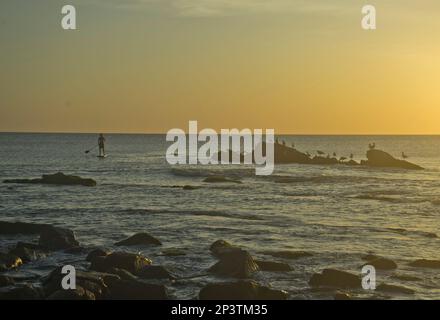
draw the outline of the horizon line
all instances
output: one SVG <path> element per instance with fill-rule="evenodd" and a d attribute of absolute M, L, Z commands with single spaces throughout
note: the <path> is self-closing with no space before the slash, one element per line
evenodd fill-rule
<path fill-rule="evenodd" d="M 284 135 L 307 136 L 440 136 L 440 133 L 287 133 L 284 132 L 280 133 L 275 133 L 275 136 Z M 99 133 L 110 135 L 114 134 L 119 135 L 166 135 L 168 132 L 104 132 L 106 131 L 100 132 L 96 131 L 94 132 L 87 132 L 65 131 L 66 132 L 58 131 L 0 131 L 0 134 L 101 134 Z"/>

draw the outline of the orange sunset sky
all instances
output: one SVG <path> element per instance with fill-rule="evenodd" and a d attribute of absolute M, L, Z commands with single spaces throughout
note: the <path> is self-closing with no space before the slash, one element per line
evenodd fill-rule
<path fill-rule="evenodd" d="M 165 132 L 172 128 L 187 128 L 189 120 L 199 120 L 199 127 L 222 128 L 274 128 L 276 133 L 319 134 L 440 134 L 440 1 L 393 0 L 381 1 L 335 0 L 111 0 L 73 0 L 66 3 L 76 5 L 78 30 L 66 31 L 60 27 L 62 1 L 48 0 L 31 1 L 16 0 L 0 2 L 0 131 L 53 132 Z M 361 7 L 366 4 L 376 5 L 378 29 L 374 31 L 361 30 Z"/>

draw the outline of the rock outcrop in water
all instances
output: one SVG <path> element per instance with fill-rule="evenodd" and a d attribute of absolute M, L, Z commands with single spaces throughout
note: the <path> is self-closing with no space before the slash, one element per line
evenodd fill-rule
<path fill-rule="evenodd" d="M 96 181 L 92 179 L 88 178 L 82 178 L 78 176 L 70 175 L 65 175 L 62 171 L 54 174 L 48 175 L 42 175 L 42 178 L 30 179 L 12 179 L 2 181 L 5 183 L 31 184 L 41 184 L 62 185 L 73 185 L 92 186 L 96 186 Z"/>
<path fill-rule="evenodd" d="M 359 163 L 352 159 L 347 161 L 347 157 L 336 158 L 335 156 L 331 157 L 330 155 L 324 156 L 325 152 L 318 151 L 318 155 L 313 156 L 307 153 L 304 153 L 298 150 L 293 147 L 289 147 L 283 144 L 275 143 L 274 146 L 274 164 L 301 164 L 324 165 L 332 165 L 341 164 L 351 166 L 356 166 L 361 165 L 375 167 L 384 167 L 399 168 L 417 170 L 423 169 L 422 167 L 404 160 L 400 160 L 393 157 L 387 152 L 375 149 L 371 149 L 367 151 L 367 160 L 363 160 Z M 265 157 L 266 143 L 262 141 L 263 154 Z M 243 163 L 244 159 L 244 154 L 240 154 L 240 162 Z M 229 158 L 231 161 L 232 151 L 229 151 Z M 220 159 L 221 153 L 216 156 Z M 255 159 L 253 153 L 251 159 Z"/>
<path fill-rule="evenodd" d="M 367 160 L 361 161 L 361 164 L 364 165 L 374 167 L 386 167 L 399 168 L 417 170 L 422 170 L 423 168 L 415 164 L 409 162 L 405 160 L 400 160 L 395 158 L 388 153 L 384 151 L 375 149 L 367 150 Z"/>
<path fill-rule="evenodd" d="M 116 246 L 127 246 L 146 245 L 162 245 L 162 243 L 156 238 L 146 233 L 138 233 L 124 240 L 115 243 Z"/>
<path fill-rule="evenodd" d="M 313 275 L 310 279 L 309 284 L 313 287 L 323 287 L 346 288 L 361 288 L 361 280 L 359 276 L 348 272 L 332 269 L 324 269 L 321 274 L 317 273 Z"/>
<path fill-rule="evenodd" d="M 200 290 L 199 295 L 199 300 L 285 300 L 288 296 L 287 292 L 280 290 L 276 290 L 263 286 L 252 280 L 248 281 L 242 280 L 243 281 L 209 284 Z"/>

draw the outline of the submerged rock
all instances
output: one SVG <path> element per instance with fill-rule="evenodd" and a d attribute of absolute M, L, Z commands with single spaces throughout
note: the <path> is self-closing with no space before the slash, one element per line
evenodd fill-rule
<path fill-rule="evenodd" d="M 313 256 L 314 255 L 310 253 L 305 251 L 264 251 L 263 254 L 278 258 L 289 259 L 298 259 L 300 258 Z"/>
<path fill-rule="evenodd" d="M 419 170 L 423 169 L 423 168 L 415 164 L 409 162 L 405 160 L 400 160 L 395 158 L 388 153 L 381 150 L 372 149 L 367 151 L 367 160 L 360 163 L 362 164 L 374 167 L 390 167 L 408 169 Z"/>
<path fill-rule="evenodd" d="M 159 240 L 152 236 L 146 233 L 138 233 L 124 240 L 115 243 L 116 246 L 126 246 L 145 245 L 162 245 L 162 244 Z"/>
<path fill-rule="evenodd" d="M 293 270 L 289 264 L 285 263 L 269 261 L 255 260 L 255 262 L 258 266 L 261 271 L 278 272 L 285 272 Z"/>
<path fill-rule="evenodd" d="M 48 175 L 42 175 L 42 178 L 30 179 L 12 179 L 2 181 L 5 183 L 9 183 L 32 184 L 43 184 L 64 185 L 73 185 L 92 186 L 96 186 L 96 181 L 92 179 L 86 178 L 82 178 L 78 176 L 70 175 L 66 175 L 60 172 L 54 174 Z"/>
<path fill-rule="evenodd" d="M 107 272 L 113 268 L 124 269 L 136 275 L 142 268 L 151 264 L 151 260 L 139 254 L 130 253 L 124 252 L 114 252 L 106 256 L 100 256 L 94 257 L 91 261 L 91 265 L 89 269 L 102 272 Z"/>
<path fill-rule="evenodd" d="M 199 300 L 285 300 L 288 296 L 287 292 L 279 290 L 275 290 L 261 285 L 254 281 L 236 281 L 238 282 L 215 283 L 209 284 L 200 290 L 199 295 Z"/>
<path fill-rule="evenodd" d="M 51 227 L 44 228 L 40 234 L 39 245 L 45 248 L 52 250 L 58 250 L 67 249 L 79 246 L 79 242 L 75 238 L 73 231 L 65 228 L 50 226 Z"/>
<path fill-rule="evenodd" d="M 440 267 L 440 260 L 432 260 L 424 259 L 420 259 L 410 263 L 409 265 L 413 267 L 428 268 L 439 269 Z"/>
<path fill-rule="evenodd" d="M 109 283 L 108 287 L 109 293 L 106 297 L 106 299 L 129 300 L 167 300 L 169 297 L 165 286 L 157 284 L 152 284 L 141 281 L 129 280 L 117 280 Z"/>
<path fill-rule="evenodd" d="M 376 289 L 377 291 L 382 292 L 392 293 L 403 294 L 414 294 L 414 290 L 401 286 L 385 284 L 383 283 L 379 285 L 378 285 Z"/>
<path fill-rule="evenodd" d="M 212 183 L 236 183 L 240 184 L 243 183 L 239 180 L 237 180 L 218 175 L 212 175 L 214 176 L 210 176 L 204 179 L 203 182 Z"/>
<path fill-rule="evenodd" d="M 362 259 L 367 261 L 368 262 L 364 265 L 371 265 L 380 270 L 392 270 L 397 268 L 397 265 L 393 260 L 373 255 L 367 255 L 363 257 L 362 258 Z"/>
<path fill-rule="evenodd" d="M 16 268 L 23 264 L 23 263 L 22 259 L 12 254 L 0 253 L 0 271 L 4 271 Z"/>
<path fill-rule="evenodd" d="M 348 288 L 361 288 L 361 280 L 360 276 L 347 272 L 334 269 L 324 269 L 321 274 L 317 273 L 312 276 L 309 282 L 310 285 L 314 287 L 322 286 L 325 287 Z"/>
<path fill-rule="evenodd" d="M 238 248 L 229 249 L 229 250 L 222 252 L 219 256 L 220 261 L 210 267 L 208 271 L 214 273 L 218 275 L 241 278 L 246 278 L 250 277 L 253 273 L 259 270 L 258 266 L 255 262 L 250 254 L 245 250 Z"/>

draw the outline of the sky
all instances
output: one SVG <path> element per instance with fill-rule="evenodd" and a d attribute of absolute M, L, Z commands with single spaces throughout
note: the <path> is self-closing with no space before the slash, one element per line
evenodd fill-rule
<path fill-rule="evenodd" d="M 0 7 L 0 132 L 83 132 L 163 133 L 173 128 L 188 130 L 188 121 L 197 120 L 200 128 L 248 128 L 275 129 L 275 133 L 294 134 L 440 134 L 440 0 L 137 0 L 2 0 Z M 377 30 L 367 32 L 361 28 L 361 7 L 366 4 L 375 5 L 377 12 Z M 66 31 L 61 28 L 61 7 L 72 3 L 77 9 L 77 30 Z"/>

